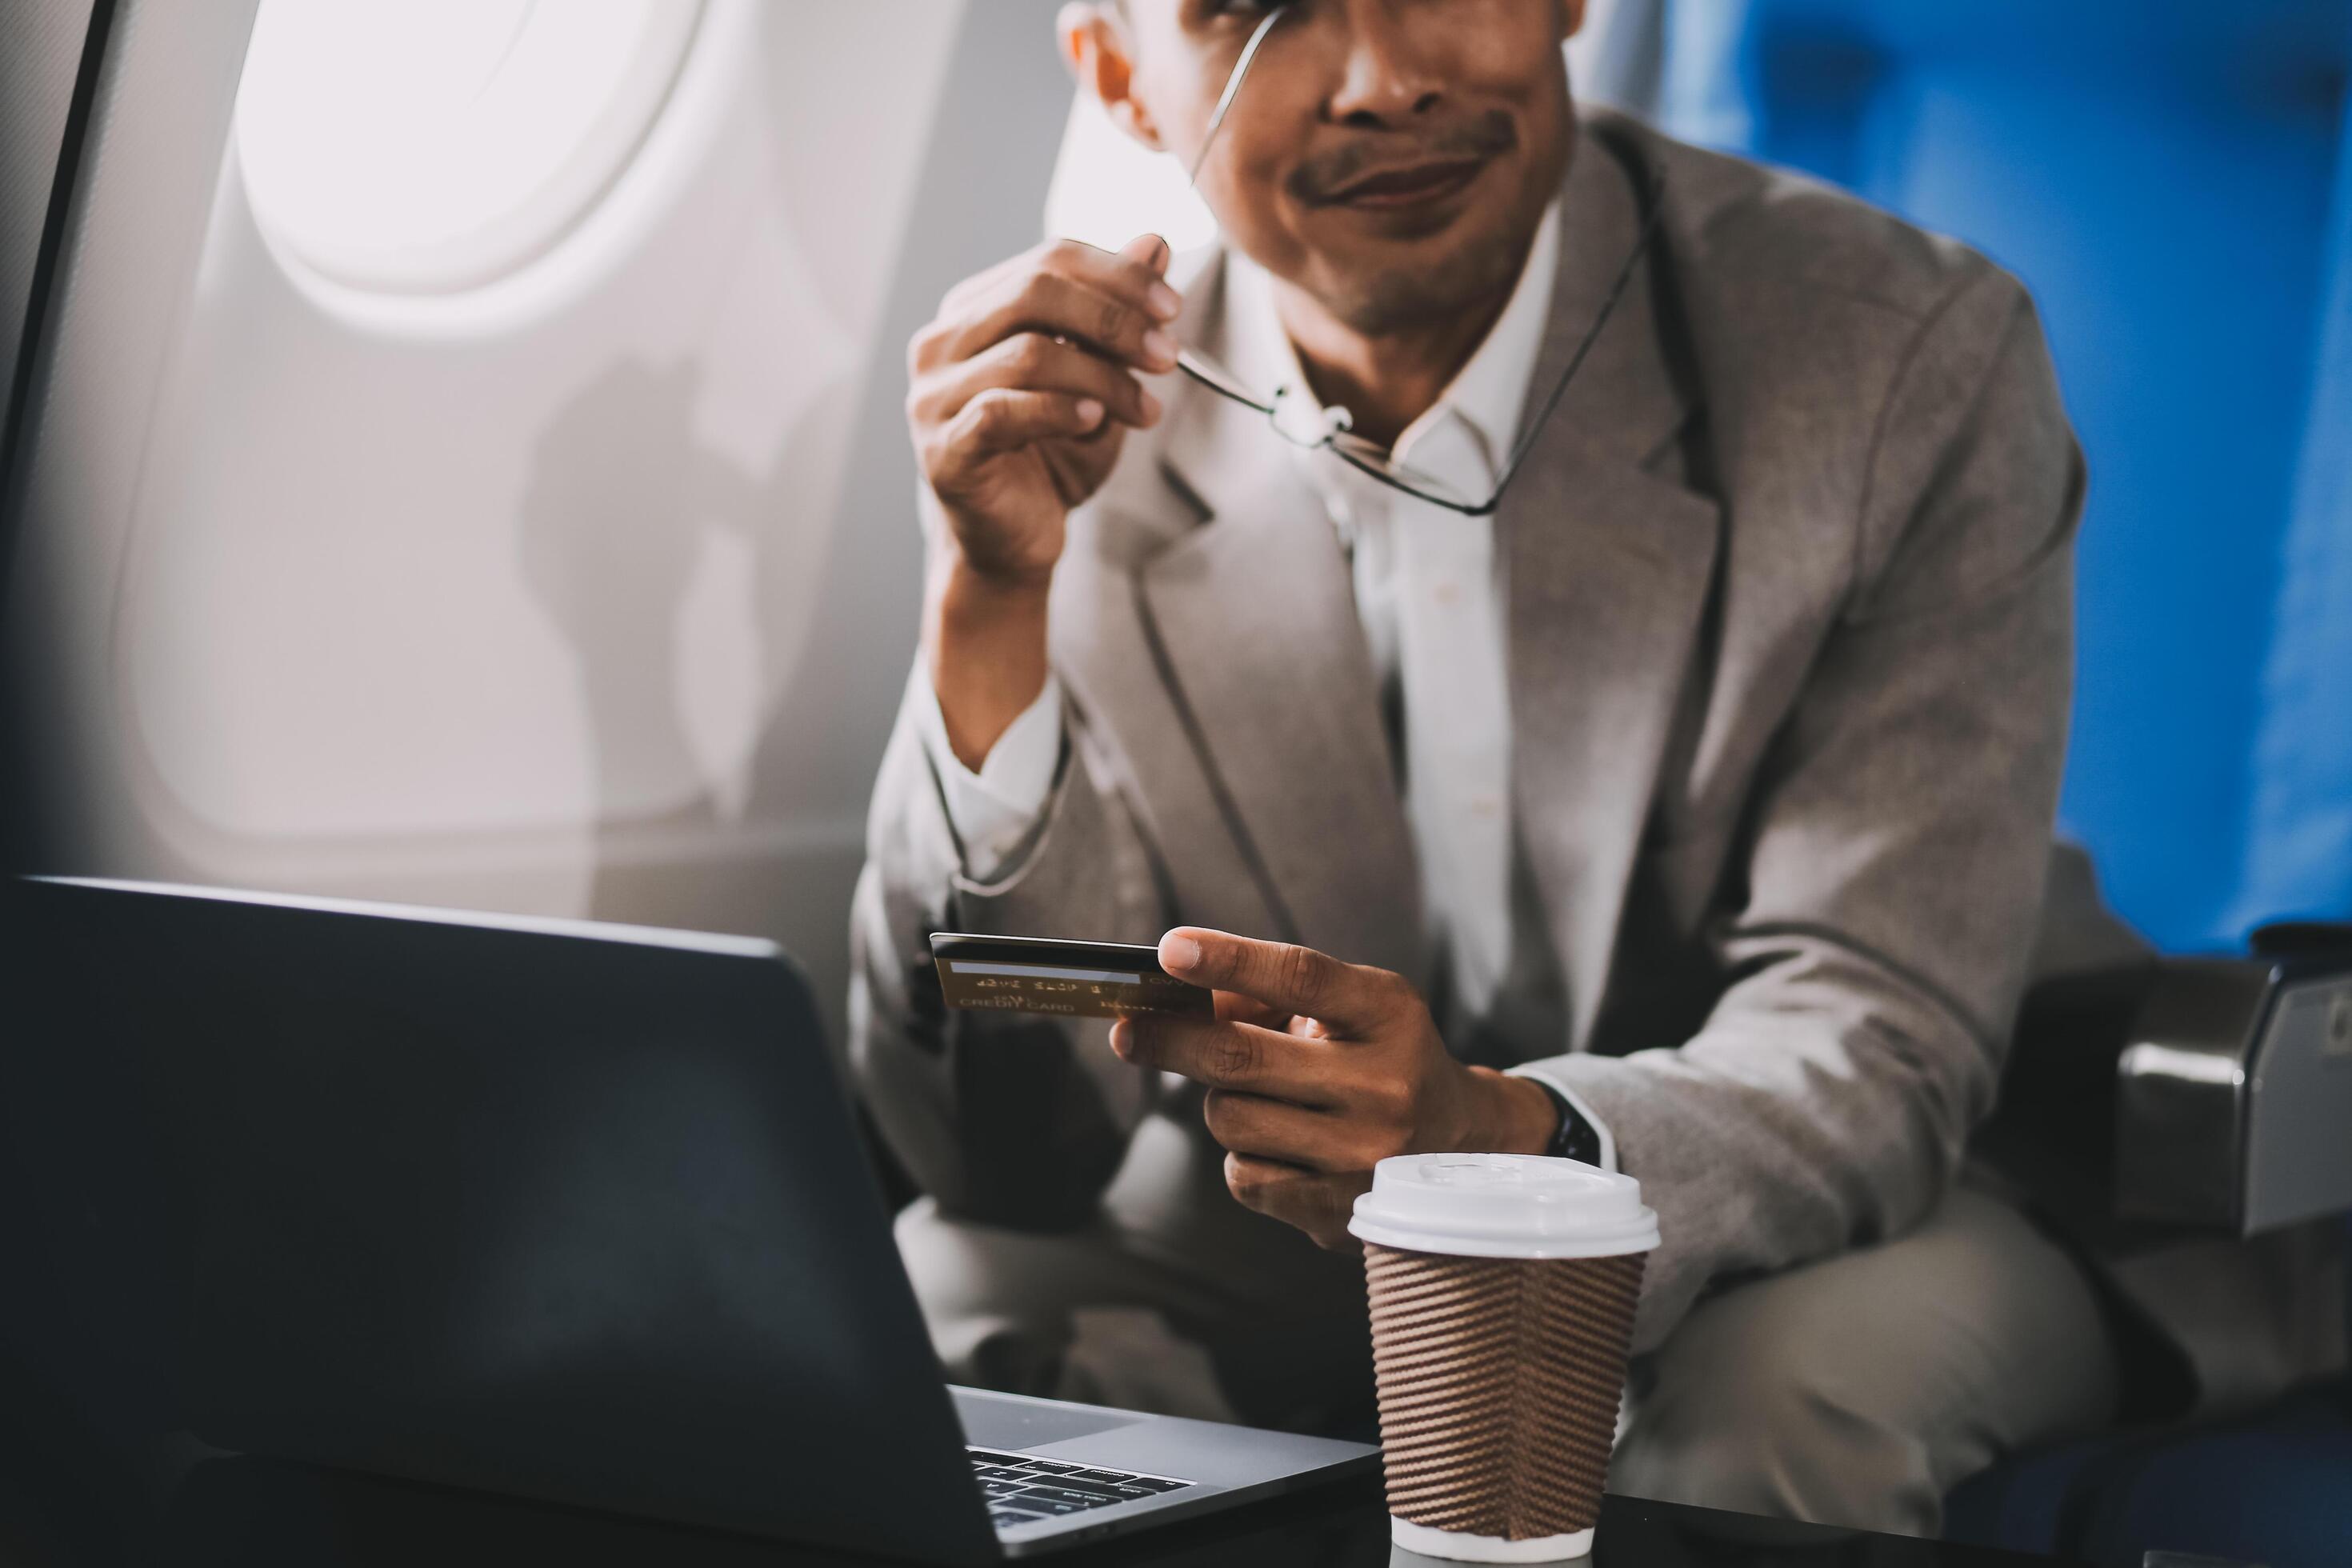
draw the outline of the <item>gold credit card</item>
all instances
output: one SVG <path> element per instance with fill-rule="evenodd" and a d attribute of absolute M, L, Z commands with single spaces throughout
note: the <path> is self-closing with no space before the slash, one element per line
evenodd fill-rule
<path fill-rule="evenodd" d="M 1168 975 L 1159 963 L 1155 948 L 1148 945 L 935 932 L 929 938 L 947 1004 L 960 1008 L 1108 1018 L 1141 1014 L 1213 1017 L 1213 993 Z"/>

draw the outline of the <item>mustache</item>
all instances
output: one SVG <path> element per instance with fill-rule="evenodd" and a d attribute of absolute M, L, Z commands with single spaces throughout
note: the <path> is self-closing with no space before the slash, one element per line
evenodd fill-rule
<path fill-rule="evenodd" d="M 1425 138 L 1411 159 L 1400 159 L 1398 146 L 1386 139 L 1358 141 L 1301 163 L 1285 180 L 1289 195 L 1307 205 L 1330 205 L 1335 194 L 1369 169 L 1393 166 L 1401 162 L 1424 162 L 1463 158 L 1487 158 L 1515 150 L 1518 141 L 1515 121 L 1504 110 L 1491 110 L 1475 119 L 1442 130 Z"/>

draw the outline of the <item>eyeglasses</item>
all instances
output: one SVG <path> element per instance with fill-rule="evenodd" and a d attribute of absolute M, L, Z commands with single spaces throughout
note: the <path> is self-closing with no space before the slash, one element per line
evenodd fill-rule
<path fill-rule="evenodd" d="M 1388 448 L 1352 432 L 1346 408 L 1316 409 L 1287 384 L 1262 397 L 1216 363 L 1189 349 L 1178 353 L 1178 369 L 1206 390 L 1265 416 L 1278 437 L 1307 451 L 1325 451 L 1380 483 L 1441 508 L 1467 516 L 1492 515 L 1540 432 L 1589 354 L 1650 244 L 1660 216 L 1663 174 L 1652 179 L 1641 230 L 1594 318 L 1543 404 L 1512 447 L 1490 493 L 1480 499 L 1396 459 Z M 1270 11 L 1248 37 L 1214 108 L 1189 176 L 1193 186 L 1253 61 L 1270 30 L 1294 8 L 1285 4 Z"/>

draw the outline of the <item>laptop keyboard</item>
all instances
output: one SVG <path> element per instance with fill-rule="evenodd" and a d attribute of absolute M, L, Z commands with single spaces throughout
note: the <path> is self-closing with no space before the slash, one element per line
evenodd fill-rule
<path fill-rule="evenodd" d="M 1002 1530 L 1088 1510 L 1163 1495 L 1195 1484 L 1185 1480 L 1077 1465 L 974 1447 L 967 1450 L 995 1527 Z"/>

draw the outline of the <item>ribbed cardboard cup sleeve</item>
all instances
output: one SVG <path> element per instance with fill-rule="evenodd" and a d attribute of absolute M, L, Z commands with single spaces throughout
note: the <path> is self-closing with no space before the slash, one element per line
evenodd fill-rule
<path fill-rule="evenodd" d="M 1566 1259 L 1495 1258 L 1431 1254 L 1366 1245 L 1369 1302 L 1390 1512 L 1415 1525 L 1515 1542 L 1574 1533 L 1595 1524 L 1611 1454 L 1645 1253 Z"/>

